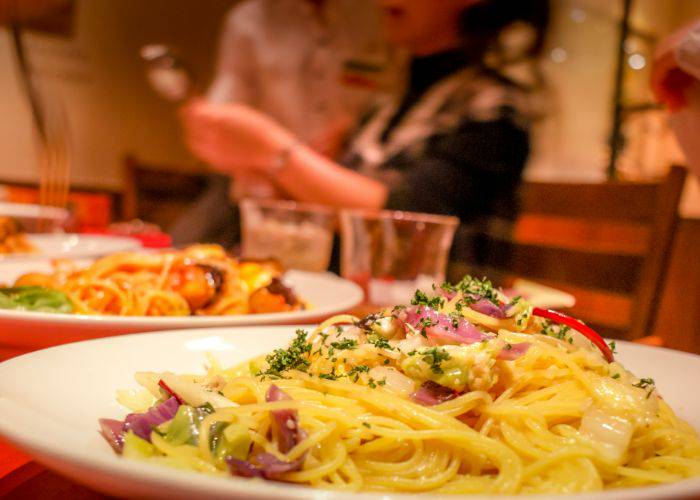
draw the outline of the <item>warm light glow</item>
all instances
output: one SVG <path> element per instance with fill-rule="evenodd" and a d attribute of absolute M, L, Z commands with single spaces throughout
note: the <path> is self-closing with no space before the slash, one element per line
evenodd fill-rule
<path fill-rule="evenodd" d="M 555 47 L 550 53 L 550 57 L 553 62 L 558 63 L 562 63 L 566 61 L 568 57 L 567 51 L 561 47 Z"/>
<path fill-rule="evenodd" d="M 639 70 L 643 69 L 646 65 L 646 58 L 642 54 L 638 53 L 633 53 L 628 58 L 628 64 L 631 68 L 635 70 Z"/>
<path fill-rule="evenodd" d="M 582 23 L 586 20 L 587 16 L 587 15 L 584 9 L 576 7 L 577 8 L 572 8 L 570 12 L 570 16 L 571 20 L 577 23 Z"/>

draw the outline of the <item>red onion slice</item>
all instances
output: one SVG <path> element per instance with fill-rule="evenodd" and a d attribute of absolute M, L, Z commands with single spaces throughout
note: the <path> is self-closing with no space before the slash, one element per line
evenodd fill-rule
<path fill-rule="evenodd" d="M 285 473 L 300 470 L 303 462 L 303 457 L 293 461 L 289 462 L 281 460 L 270 453 L 260 453 L 255 458 L 255 464 L 249 461 L 236 459 L 230 456 L 225 459 L 227 463 L 231 474 L 243 477 L 261 477 L 270 480 L 279 480 L 279 476 Z"/>
<path fill-rule="evenodd" d="M 119 420 L 103 418 L 98 420 L 100 427 L 100 432 L 108 443 L 116 453 L 121 454 L 123 450 L 124 442 L 124 422 Z"/>
<path fill-rule="evenodd" d="M 452 318 L 447 315 L 439 313 L 433 309 L 425 306 L 417 306 L 406 309 L 405 314 L 405 322 L 417 330 L 422 332 L 424 330 L 427 337 L 437 343 L 464 344 L 472 344 L 493 338 L 493 336 L 485 334 L 475 326 L 463 318 Z"/>
<path fill-rule="evenodd" d="M 124 432 L 132 431 L 138 436 L 150 442 L 150 434 L 153 428 L 172 419 L 177 412 L 180 405 L 176 397 L 172 397 L 164 402 L 151 408 L 146 413 L 134 413 L 127 415 L 124 424 Z"/>
<path fill-rule="evenodd" d="M 519 358 L 526 353 L 531 346 L 531 344 L 526 342 L 521 343 L 509 344 L 511 348 L 503 348 L 499 353 L 497 357 L 500 360 L 514 360 Z"/>
<path fill-rule="evenodd" d="M 469 305 L 470 308 L 478 312 L 494 318 L 501 319 L 506 318 L 506 313 L 503 306 L 499 306 L 495 304 L 489 300 L 484 298 L 479 298 L 477 301 Z"/>
<path fill-rule="evenodd" d="M 299 425 L 298 411 L 293 409 L 271 410 L 272 423 L 273 421 L 272 430 L 277 439 L 280 452 L 285 453 L 289 452 L 292 448 L 306 437 L 306 434 Z M 273 383 L 269 388 L 266 394 L 266 401 L 270 402 L 286 400 L 292 400 L 290 396 Z"/>
<path fill-rule="evenodd" d="M 438 384 L 432 381 L 428 381 L 423 383 L 417 391 L 410 396 L 417 403 L 427 406 L 433 406 L 455 398 L 460 394 L 449 388 Z"/>

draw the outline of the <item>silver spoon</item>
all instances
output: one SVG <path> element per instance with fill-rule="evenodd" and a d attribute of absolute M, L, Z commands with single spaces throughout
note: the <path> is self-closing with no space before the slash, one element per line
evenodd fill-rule
<path fill-rule="evenodd" d="M 141 59 L 146 63 L 146 76 L 151 86 L 160 97 L 169 101 L 179 103 L 187 100 L 195 95 L 195 78 L 190 70 L 173 49 L 163 44 L 150 44 L 143 46 L 140 50 Z"/>

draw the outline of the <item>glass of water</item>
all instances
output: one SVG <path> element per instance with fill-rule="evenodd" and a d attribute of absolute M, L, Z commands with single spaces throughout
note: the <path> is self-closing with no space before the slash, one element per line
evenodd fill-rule
<path fill-rule="evenodd" d="M 387 305 L 407 303 L 417 289 L 429 289 L 433 283 L 440 284 L 444 279 L 452 241 L 459 222 L 457 217 L 397 211 L 375 211 L 346 209 L 340 211 L 341 246 L 341 275 L 359 284 L 365 291 L 366 302 L 373 305 Z"/>
<path fill-rule="evenodd" d="M 333 209 L 319 205 L 301 204 L 293 201 L 261 199 L 245 199 L 240 202 L 242 229 L 242 257 L 249 259 L 266 259 L 270 258 L 278 260 L 285 268 L 319 272 L 327 270 L 331 254 L 336 217 Z"/>

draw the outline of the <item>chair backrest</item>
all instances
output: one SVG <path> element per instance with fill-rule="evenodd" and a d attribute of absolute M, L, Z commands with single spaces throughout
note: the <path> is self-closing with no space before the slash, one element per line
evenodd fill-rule
<path fill-rule="evenodd" d="M 607 335 L 633 339 L 652 333 L 662 291 L 677 219 L 677 210 L 686 174 L 683 167 L 673 167 L 667 177 L 659 183 L 640 183 L 614 181 L 598 184 L 582 184 L 530 182 L 523 185 L 521 211 L 509 241 L 495 241 L 490 250 L 485 267 L 496 268 L 509 276 L 530 278 L 568 291 L 577 297 L 577 305 L 572 309 L 573 314 L 594 325 Z"/>
<path fill-rule="evenodd" d="M 207 180 L 206 176 L 202 174 L 186 172 L 181 168 L 170 168 L 166 166 L 149 165 L 142 163 L 132 156 L 127 156 L 124 161 L 123 179 L 122 218 L 128 220 L 137 218 L 149 222 L 155 223 L 164 228 L 169 227 L 174 221 L 206 188 Z"/>

